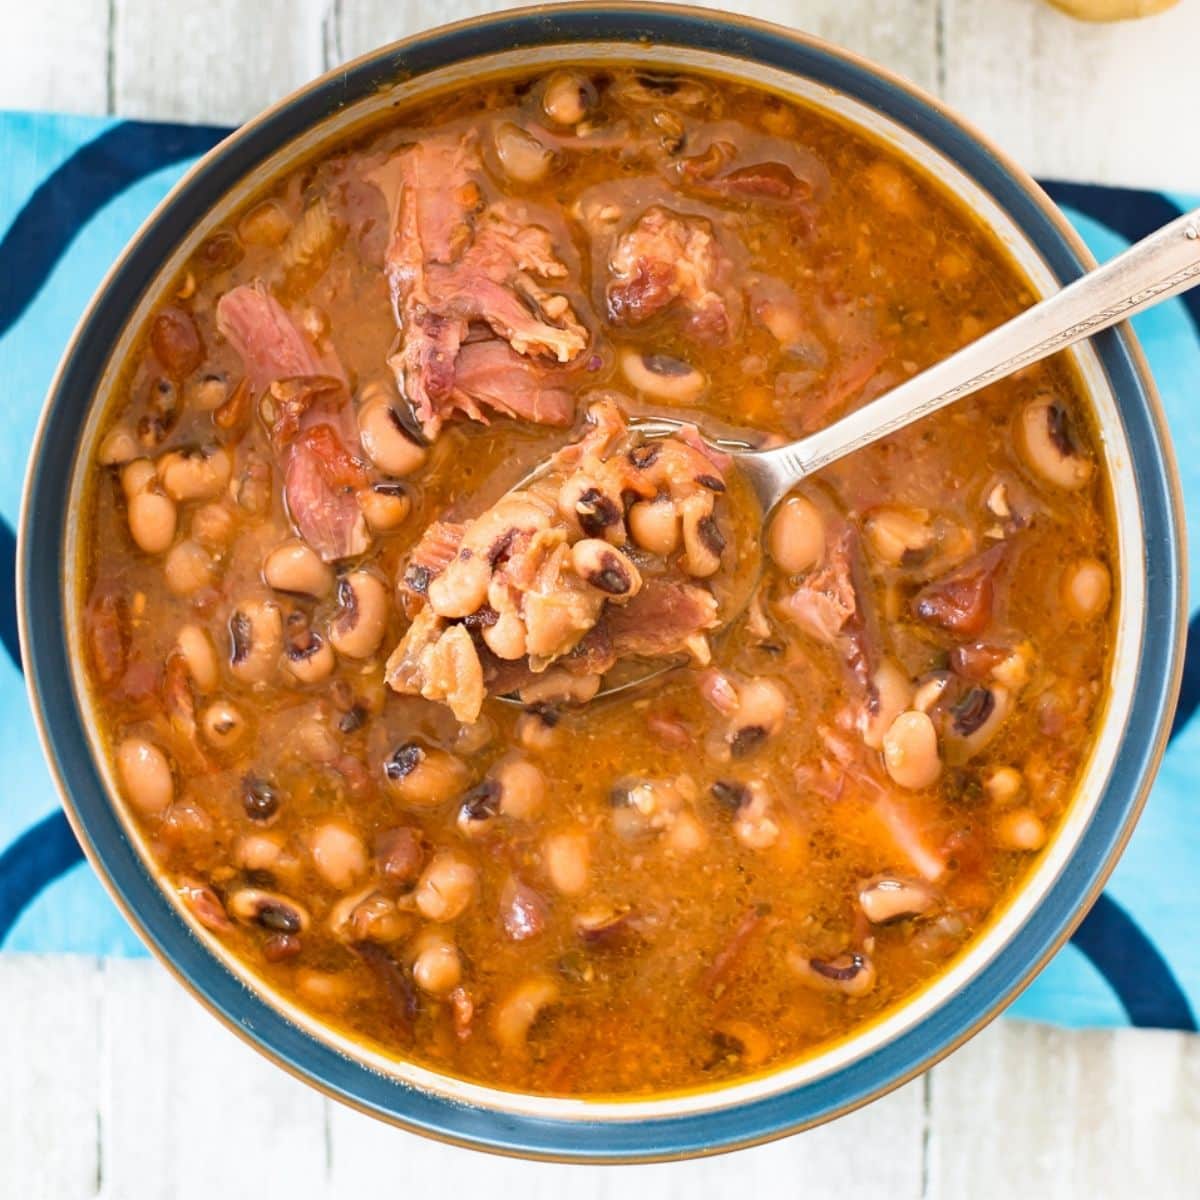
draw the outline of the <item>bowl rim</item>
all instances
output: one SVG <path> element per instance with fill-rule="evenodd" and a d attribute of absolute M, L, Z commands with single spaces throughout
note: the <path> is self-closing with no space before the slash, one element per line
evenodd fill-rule
<path fill-rule="evenodd" d="M 1100 892 L 1135 825 L 1165 746 L 1182 668 L 1185 546 L 1180 485 L 1161 405 L 1140 348 L 1127 324 L 1100 336 L 1095 343 L 1127 433 L 1146 536 L 1147 606 L 1139 678 L 1116 761 L 1067 865 L 1018 933 L 963 988 L 919 1025 L 843 1070 L 750 1103 L 687 1115 L 628 1122 L 533 1116 L 467 1106 L 384 1077 L 308 1035 L 222 967 L 176 913 L 130 842 L 97 772 L 71 689 L 59 571 L 66 529 L 63 501 L 71 472 L 48 469 L 48 450 L 74 457 L 72 416 L 86 414 L 92 398 L 90 367 L 102 362 L 156 270 L 155 234 L 168 239 L 178 208 L 205 210 L 204 195 L 221 194 L 281 146 L 351 101 L 396 81 L 516 46 L 579 45 L 603 41 L 676 45 L 766 65 L 831 84 L 920 137 L 957 165 L 1007 213 L 1063 284 L 1095 263 L 1065 218 L 1024 170 L 934 97 L 884 68 L 804 33 L 742 16 L 662 3 L 571 3 L 486 14 L 417 34 L 377 49 L 315 79 L 243 126 L 191 167 L 141 226 L 97 289 L 63 354 L 35 432 L 22 502 L 18 542 L 18 619 L 30 700 L 41 743 L 70 823 L 105 888 L 160 962 L 227 1027 L 296 1077 L 358 1110 L 439 1140 L 516 1156 L 562 1161 L 645 1162 L 709 1154 L 755 1145 L 840 1115 L 900 1086 L 951 1052 L 1000 1012 L 1062 946 Z M 117 303 L 104 303 L 122 287 L 133 294 Z M 38 553 L 48 535 L 53 554 Z"/>

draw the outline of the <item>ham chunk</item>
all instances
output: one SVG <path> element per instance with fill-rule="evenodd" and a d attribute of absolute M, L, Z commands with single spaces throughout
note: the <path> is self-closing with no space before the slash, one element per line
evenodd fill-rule
<path fill-rule="evenodd" d="M 219 298 L 216 325 L 241 356 L 249 381 L 274 415 L 270 430 L 274 449 L 284 474 L 284 500 L 299 534 L 328 562 L 359 555 L 370 547 L 370 537 L 358 500 L 358 492 L 367 485 L 366 467 L 349 448 L 357 443 L 346 373 L 333 350 L 321 354 L 283 306 L 260 283 L 236 287 Z"/>
<path fill-rule="evenodd" d="M 710 590 L 688 576 L 698 574 L 685 550 L 658 559 L 633 547 L 625 519 L 624 496 L 631 495 L 685 505 L 701 496 L 711 513 L 723 491 L 721 459 L 692 437 L 674 436 L 646 442 L 631 433 L 613 399 L 595 403 L 583 436 L 557 454 L 548 471 L 524 490 L 507 493 L 475 520 L 432 524 L 411 552 L 399 585 L 412 622 L 389 659 L 386 680 L 394 690 L 445 703 L 460 721 L 476 720 L 487 692 L 562 690 L 581 699 L 594 694 L 600 677 L 624 656 L 661 657 L 685 651 L 707 661 L 706 633 L 718 624 L 717 603 Z M 553 684 L 591 678 L 591 688 Z"/>
<path fill-rule="evenodd" d="M 402 340 L 389 362 L 427 437 L 435 439 L 445 419 L 456 410 L 483 422 L 490 412 L 567 425 L 573 416 L 568 393 L 551 381 L 545 364 L 570 364 L 588 344 L 588 336 L 567 299 L 549 286 L 568 275 L 548 230 L 528 221 L 502 203 L 484 204 L 479 181 L 481 166 L 476 134 L 438 136 L 406 147 L 367 176 L 388 199 L 392 232 L 384 263 Z M 477 342 L 476 330 L 490 331 L 493 341 Z"/>
<path fill-rule="evenodd" d="M 609 317 L 618 324 L 638 325 L 673 308 L 685 314 L 685 324 L 694 335 L 710 341 L 723 341 L 733 332 L 728 277 L 732 266 L 717 240 L 710 222 L 705 218 L 679 215 L 657 204 L 644 212 L 629 230 L 619 238 L 609 261 L 611 277 L 606 294 Z"/>

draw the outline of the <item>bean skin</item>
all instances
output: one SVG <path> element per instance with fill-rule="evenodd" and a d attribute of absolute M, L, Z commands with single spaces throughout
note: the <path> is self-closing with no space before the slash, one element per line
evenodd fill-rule
<path fill-rule="evenodd" d="M 171 768 L 166 756 L 155 744 L 142 737 L 131 736 L 124 739 L 117 748 L 116 763 L 125 798 L 140 812 L 149 816 L 162 816 L 170 806 L 174 798 L 174 783 Z"/>

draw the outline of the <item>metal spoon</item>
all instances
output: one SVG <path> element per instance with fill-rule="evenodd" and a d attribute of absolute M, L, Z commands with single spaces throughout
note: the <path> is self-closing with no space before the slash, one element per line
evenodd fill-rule
<path fill-rule="evenodd" d="M 821 430 L 797 441 L 763 450 L 723 437 L 711 442 L 730 456 L 759 501 L 764 524 L 780 501 L 804 479 L 857 450 L 877 442 L 956 401 L 1200 283 L 1200 212 L 1199 208 L 1166 225 L 1100 267 L 890 391 Z M 677 666 L 649 662 L 641 674 L 626 670 L 615 686 L 606 686 L 596 698 L 626 691 Z M 645 437 L 667 436 L 683 423 L 664 418 L 631 421 L 631 426 Z M 723 625 L 736 618 L 751 596 L 747 591 L 744 604 L 726 603 Z"/>

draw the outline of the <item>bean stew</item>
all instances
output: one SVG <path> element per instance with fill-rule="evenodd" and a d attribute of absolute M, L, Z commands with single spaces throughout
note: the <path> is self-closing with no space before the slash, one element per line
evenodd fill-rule
<path fill-rule="evenodd" d="M 708 1085 L 792 1061 L 852 1032 L 934 979 L 1011 897 L 1067 809 L 1092 742 L 1107 683 L 1116 561 L 1106 481 L 1082 388 L 1066 360 L 1049 360 L 826 469 L 787 498 L 763 532 L 735 466 L 701 436 L 736 428 L 766 444 L 815 430 L 952 352 L 1033 301 L 1028 284 L 990 233 L 900 155 L 810 108 L 712 76 L 582 66 L 536 77 L 504 77 L 402 110 L 266 186 L 236 217 L 213 227 L 150 317 L 110 401 L 84 521 L 86 668 L 120 792 L 163 877 L 188 911 L 260 979 L 321 1020 L 386 1054 L 490 1085 L 550 1094 L 635 1094 Z M 603 695 L 633 662 L 672 666 L 644 687 Z M 762 578 L 737 612 L 729 597 L 761 539 Z M 643 436 L 635 419 L 650 412 L 681 419 L 670 436 Z"/>

